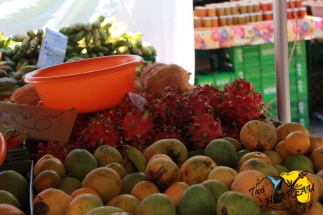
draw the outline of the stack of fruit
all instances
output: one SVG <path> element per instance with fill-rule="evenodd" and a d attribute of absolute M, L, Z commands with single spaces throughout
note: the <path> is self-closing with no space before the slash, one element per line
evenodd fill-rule
<path fill-rule="evenodd" d="M 83 149 L 75 149 L 70 151 L 63 162 L 52 155 L 46 155 L 37 161 L 34 170 L 35 179 L 32 184 L 35 192 L 33 203 L 34 215 L 44 214 L 44 210 L 51 214 L 76 214 L 80 215 L 109 214 L 116 214 L 124 213 L 140 215 L 172 215 L 203 214 L 207 215 L 236 214 L 251 214 L 255 215 L 268 214 L 292 215 L 297 214 L 323 214 L 323 208 L 321 204 L 323 194 L 323 167 L 322 162 L 323 138 L 310 135 L 308 131 L 303 125 L 296 123 L 288 123 L 275 127 L 270 124 L 256 120 L 251 120 L 243 126 L 239 135 L 240 141 L 230 138 L 220 138 L 210 141 L 203 152 L 191 156 L 186 147 L 181 141 L 174 139 L 161 139 L 152 144 L 142 153 L 129 145 L 125 145 L 125 157 L 113 147 L 106 145 L 101 145 L 92 153 Z"/>
<path fill-rule="evenodd" d="M 148 60 L 156 56 L 156 50 L 151 44 L 143 40 L 143 35 L 139 32 L 132 33 L 127 30 L 127 24 L 123 22 L 119 22 L 115 19 L 107 19 L 103 16 L 99 16 L 94 22 L 80 22 L 63 27 L 58 31 L 68 37 L 68 42 L 64 62 L 96 57 L 120 54 L 130 54 L 139 55 Z M 39 56 L 42 39 L 45 33 L 43 29 L 34 30 L 30 29 L 25 33 L 20 33 L 5 38 L 4 33 L 0 33 L 0 91 L 12 91 L 25 84 L 22 78 L 26 73 L 39 69 L 37 63 Z"/>

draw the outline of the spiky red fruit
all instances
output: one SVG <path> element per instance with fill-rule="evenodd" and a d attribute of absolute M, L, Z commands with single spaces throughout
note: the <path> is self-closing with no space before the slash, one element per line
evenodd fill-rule
<path fill-rule="evenodd" d="M 97 119 L 90 123 L 87 128 L 84 129 L 81 133 L 77 141 L 77 145 L 79 148 L 86 149 L 92 153 L 96 150 L 98 146 L 103 145 L 107 145 L 111 146 L 116 147 L 116 148 L 121 147 L 120 140 L 120 134 L 119 132 L 110 121 L 106 120 L 106 121 Z"/>
<path fill-rule="evenodd" d="M 210 142 L 215 139 L 217 139 L 223 137 L 221 122 L 219 119 L 214 119 L 213 115 L 207 114 L 203 114 L 205 115 L 194 116 L 192 117 L 193 121 L 188 127 L 187 138 L 190 143 L 197 148 L 205 148 L 209 142 Z"/>
<path fill-rule="evenodd" d="M 120 132 L 124 139 L 123 140 L 127 143 L 136 147 L 140 149 L 149 143 L 153 138 L 153 131 L 155 126 L 153 122 L 153 119 L 152 114 L 147 111 L 132 110 L 131 112 L 130 112 L 121 120 L 119 130 L 120 128 Z"/>

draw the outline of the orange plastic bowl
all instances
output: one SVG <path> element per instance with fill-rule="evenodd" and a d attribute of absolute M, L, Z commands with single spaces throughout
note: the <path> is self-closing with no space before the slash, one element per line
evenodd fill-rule
<path fill-rule="evenodd" d="M 115 55 L 109 56 L 93 58 L 69 62 L 44 68 L 28 73 L 24 77 L 25 83 L 33 83 L 45 107 L 66 110 L 73 108 L 79 113 L 86 113 L 100 111 L 106 108 L 117 106 L 126 92 L 133 92 L 136 66 L 142 63 L 143 59 L 139 56 L 135 55 Z"/>

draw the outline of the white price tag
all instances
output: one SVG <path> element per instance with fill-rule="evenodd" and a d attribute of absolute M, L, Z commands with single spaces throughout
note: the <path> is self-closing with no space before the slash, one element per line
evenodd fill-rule
<path fill-rule="evenodd" d="M 46 32 L 42 40 L 39 57 L 38 59 L 37 66 L 41 68 L 63 63 L 66 51 L 67 46 L 68 38 L 67 36 L 59 32 L 57 32 L 48 28 L 46 28 Z"/>

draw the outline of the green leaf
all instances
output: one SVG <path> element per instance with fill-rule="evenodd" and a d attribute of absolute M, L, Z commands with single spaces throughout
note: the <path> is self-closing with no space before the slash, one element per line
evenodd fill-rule
<path fill-rule="evenodd" d="M 142 154 L 137 148 L 127 145 L 126 148 L 126 153 L 128 157 L 134 164 L 137 169 L 141 172 L 145 173 L 146 171 L 146 161 Z"/>

